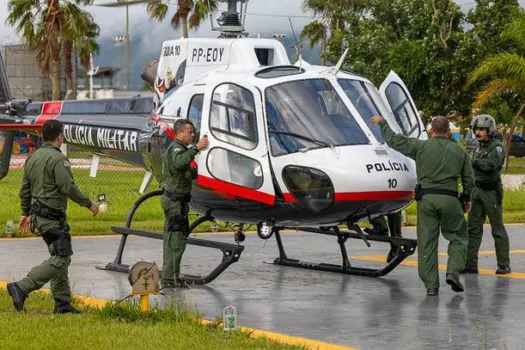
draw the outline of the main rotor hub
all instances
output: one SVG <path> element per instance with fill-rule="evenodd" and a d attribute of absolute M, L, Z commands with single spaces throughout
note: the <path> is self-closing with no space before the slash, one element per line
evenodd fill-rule
<path fill-rule="evenodd" d="M 248 0 L 219 0 L 219 2 L 223 2 L 228 4 L 228 8 L 227 11 L 222 12 L 221 16 L 216 20 L 220 27 L 212 28 L 212 29 L 221 33 L 219 37 L 226 38 L 233 38 L 237 37 L 246 36 L 244 25 L 244 20 L 246 13 L 246 4 Z M 237 9 L 237 3 L 240 3 L 240 10 Z"/>

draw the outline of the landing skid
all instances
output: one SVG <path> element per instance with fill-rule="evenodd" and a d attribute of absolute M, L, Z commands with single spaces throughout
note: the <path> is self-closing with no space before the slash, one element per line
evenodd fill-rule
<path fill-rule="evenodd" d="M 336 236 L 341 251 L 342 261 L 341 265 L 322 263 L 315 263 L 294 259 L 288 258 L 278 229 L 275 231 L 275 235 L 279 251 L 279 257 L 274 260 L 274 264 L 311 269 L 315 270 L 332 272 L 371 277 L 380 277 L 386 275 L 399 265 L 402 261 L 415 252 L 417 241 L 413 239 L 402 238 L 373 235 L 364 235 L 358 225 L 350 225 L 348 230 L 341 230 L 337 227 L 332 227 L 326 230 L 313 228 L 299 228 L 303 231 L 333 236 Z M 391 243 L 398 252 L 396 256 L 387 265 L 382 268 L 378 269 L 355 267 L 350 264 L 346 250 L 345 243 L 348 238 L 363 239 L 369 247 L 368 241 L 375 241 L 387 243 Z"/>
<path fill-rule="evenodd" d="M 95 267 L 98 269 L 125 273 L 129 273 L 130 266 L 122 263 L 122 256 L 128 235 L 133 235 L 156 239 L 163 239 L 163 233 L 144 231 L 130 228 L 133 217 L 139 206 L 145 201 L 150 198 L 161 195 L 164 192 L 160 190 L 148 193 L 139 198 L 135 203 L 129 213 L 126 222 L 125 227 L 112 227 L 113 232 L 120 234 L 121 238 L 117 254 L 113 262 L 109 263 L 103 267 Z M 191 275 L 182 275 L 181 278 L 187 283 L 201 285 L 209 283 L 219 276 L 220 274 L 232 264 L 238 261 L 243 250 L 244 246 L 208 240 L 193 238 L 187 238 L 187 244 L 210 248 L 218 249 L 222 251 L 223 257 L 221 263 L 209 274 L 205 276 Z M 213 220 L 212 216 L 202 216 L 190 224 L 190 233 L 202 223 Z"/>

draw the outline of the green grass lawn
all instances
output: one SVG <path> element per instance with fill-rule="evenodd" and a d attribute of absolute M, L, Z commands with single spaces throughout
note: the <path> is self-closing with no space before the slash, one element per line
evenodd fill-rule
<path fill-rule="evenodd" d="M 52 315 L 53 303 L 50 294 L 40 293 L 32 293 L 26 303 L 27 312 L 21 313 L 15 312 L 6 289 L 0 289 L 0 346 L 1 350 L 20 349 L 77 349 L 81 350 L 106 349 L 116 350 L 121 349 L 301 349 L 302 347 L 278 344 L 265 338 L 251 338 L 247 332 L 225 332 L 216 325 L 203 325 L 197 315 L 190 311 L 180 311 L 175 305 L 164 309 L 155 309 L 147 313 L 140 313 L 133 305 L 107 306 L 101 310 L 95 309 L 87 309 L 80 315 Z"/>

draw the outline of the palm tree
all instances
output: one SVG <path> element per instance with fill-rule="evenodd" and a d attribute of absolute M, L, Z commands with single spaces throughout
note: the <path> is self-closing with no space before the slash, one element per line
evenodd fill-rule
<path fill-rule="evenodd" d="M 349 19 L 359 13 L 363 8 L 364 4 L 364 0 L 303 0 L 303 10 L 312 12 L 317 19 L 306 25 L 301 33 L 301 38 L 309 40 L 310 49 L 317 44 L 321 44 L 321 58 L 324 65 L 326 54 L 326 47 L 327 43 L 334 34 L 340 32 L 350 29 L 351 24 Z"/>
<path fill-rule="evenodd" d="M 39 0 L 9 0 L 8 5 L 9 14 L 5 22 L 16 27 L 17 32 L 26 39 L 30 47 L 36 51 L 36 58 L 41 74 L 50 77 L 52 88 L 52 98 L 57 100 L 61 98 L 60 75 L 60 55 L 63 46 L 69 47 L 68 39 L 74 41 L 79 38 L 73 36 L 69 37 L 66 33 L 74 33 L 71 30 L 72 23 L 78 23 L 78 18 L 74 18 L 82 11 L 77 6 L 84 6 L 92 4 L 94 0 L 48 0 L 43 2 Z"/>
<path fill-rule="evenodd" d="M 99 46 L 96 41 L 99 34 L 99 27 L 94 21 L 93 17 L 87 12 L 80 9 L 74 4 L 68 3 L 64 8 L 64 13 L 67 13 L 68 20 L 63 32 L 63 43 L 64 61 L 66 80 L 66 92 L 65 99 L 69 99 L 73 98 L 73 90 L 74 86 L 73 73 L 73 52 L 76 51 L 81 58 L 81 62 L 85 69 L 88 70 L 84 64 L 89 58 L 90 53 L 98 52 Z"/>
<path fill-rule="evenodd" d="M 474 103 L 474 107 L 481 107 L 496 98 L 505 95 L 509 95 L 520 101 L 519 105 L 512 119 L 510 127 L 505 134 L 504 141 L 507 158 L 510 150 L 512 136 L 516 128 L 517 123 L 525 107 L 525 56 L 515 53 L 503 52 L 486 58 L 470 75 L 467 83 L 467 87 L 477 82 L 483 81 L 487 79 L 491 79 L 477 95 Z M 511 41 L 515 44 L 519 51 L 525 49 L 525 13 L 522 12 L 505 30 L 502 34 L 502 39 Z"/>
<path fill-rule="evenodd" d="M 189 28 L 198 28 L 207 15 L 217 9 L 217 2 L 214 0 L 178 0 L 177 5 L 177 10 L 171 19 L 171 23 L 177 30 L 182 24 L 183 36 L 184 38 L 188 38 L 189 34 Z M 156 19 L 161 22 L 166 16 L 168 9 L 168 4 L 159 0 L 149 0 L 147 7 L 147 11 L 150 18 Z"/>

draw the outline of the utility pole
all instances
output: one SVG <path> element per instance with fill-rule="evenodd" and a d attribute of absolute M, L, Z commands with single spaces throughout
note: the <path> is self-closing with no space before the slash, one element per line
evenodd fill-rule
<path fill-rule="evenodd" d="M 126 88 L 128 91 L 131 87 L 131 51 L 130 44 L 129 21 L 129 6 L 148 2 L 148 0 L 117 0 L 117 2 L 99 4 L 96 6 L 109 7 L 119 7 L 126 6 L 125 27 L 125 32 L 124 41 L 126 46 L 125 51 L 125 58 L 126 84 Z"/>

